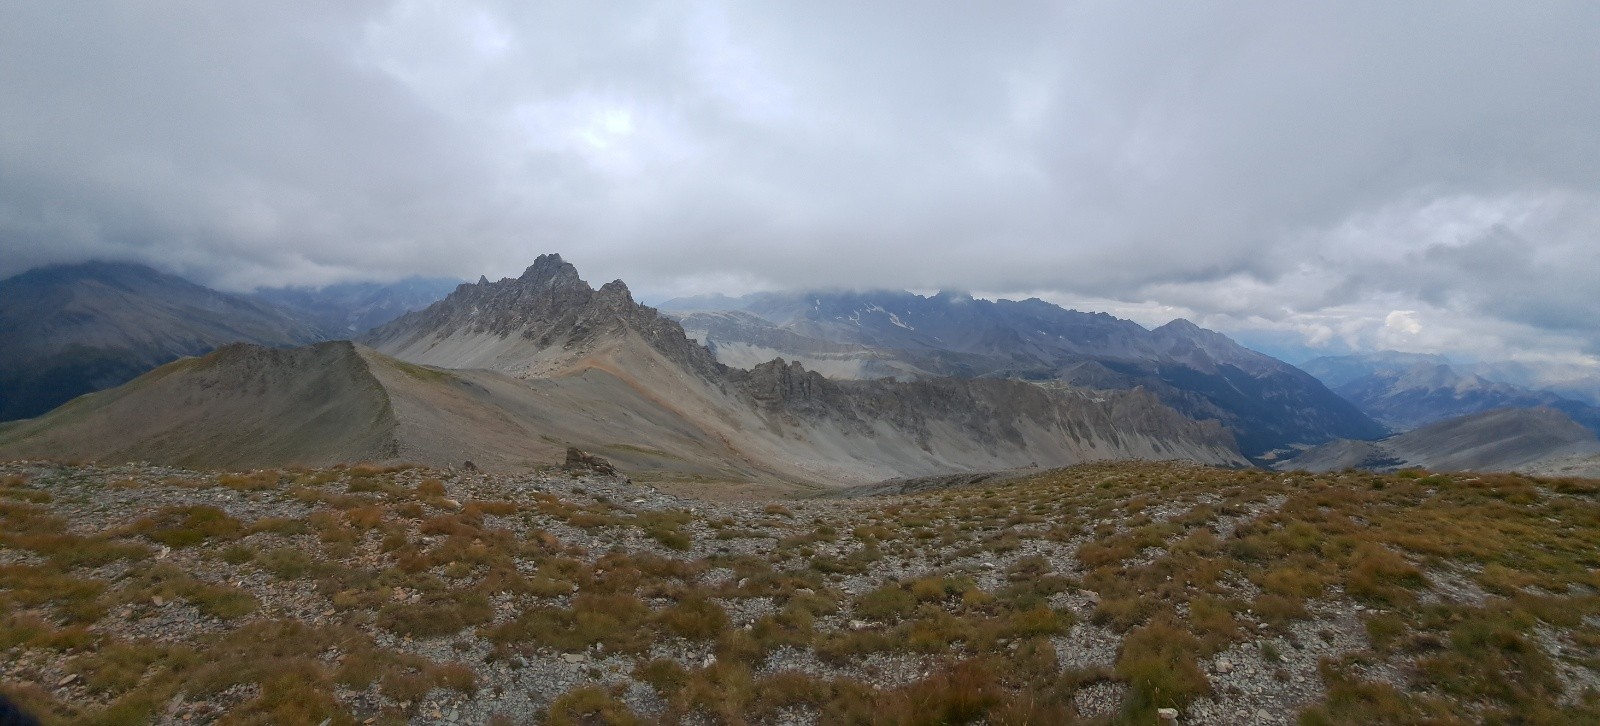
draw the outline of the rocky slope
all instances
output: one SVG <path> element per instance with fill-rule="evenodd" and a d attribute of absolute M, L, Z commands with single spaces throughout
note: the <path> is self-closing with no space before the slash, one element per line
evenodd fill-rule
<path fill-rule="evenodd" d="M 1337 437 L 1363 438 L 1383 435 L 1384 429 L 1309 375 L 1285 363 L 1240 346 L 1227 337 L 1180 319 L 1153 330 L 1105 314 L 1070 311 L 1038 299 L 987 301 L 948 291 L 928 298 L 908 292 L 761 294 L 740 298 L 699 298 L 665 302 L 725 362 L 745 363 L 754 355 L 776 354 L 805 361 L 807 365 L 841 377 L 923 375 L 1056 380 L 1087 387 L 1123 390 L 1142 387 L 1191 418 L 1221 420 L 1234 434 L 1244 452 L 1261 458 L 1293 444 L 1318 443 Z M 700 309 L 718 305 L 743 318 L 719 318 Z M 766 322 L 766 328 L 752 321 L 749 315 Z"/>
<path fill-rule="evenodd" d="M 797 364 L 776 361 L 746 371 L 721 365 L 674 321 L 634 301 L 621 280 L 593 289 L 558 255 L 541 256 L 520 278 L 465 285 L 435 306 L 403 317 L 362 338 L 379 351 L 413 363 L 450 368 L 486 368 L 551 388 L 572 389 L 572 381 L 604 377 L 648 399 L 712 441 L 722 441 L 752 466 L 791 478 L 839 482 L 1035 464 L 1049 465 L 1101 458 L 1190 458 L 1217 463 L 1243 463 L 1228 435 L 1214 425 L 1194 423 L 1138 391 L 1093 395 L 1009 381 L 866 382 L 835 384 Z"/>
<path fill-rule="evenodd" d="M 408 467 L 206 472 L 151 466 L 88 467 L 0 461 L 0 692 L 51 723 L 500 724 L 539 723 L 900 723 L 1157 724 L 1233 724 L 1594 723 L 1600 720 L 1600 602 L 1592 595 L 1594 543 L 1600 539 L 1600 482 L 1499 475 L 1294 474 L 1129 462 L 1090 465 L 902 496 L 733 502 L 681 499 L 625 480 L 551 472 L 502 475 Z"/>
<path fill-rule="evenodd" d="M 1559 411 L 1547 408 L 1525 409 L 1510 408 L 1463 416 L 1376 441 L 1338 441 L 1311 449 L 1279 466 L 1284 469 L 1325 472 L 1356 468 L 1390 471 L 1406 468 L 1421 468 L 1438 471 L 1532 471 L 1581 475 L 1591 475 L 1581 461 L 1600 454 L 1600 439 Z"/>
<path fill-rule="evenodd" d="M 139 265 L 97 262 L 37 269 L 0 282 L 0 388 L 0 421 L 37 416 L 83 393 L 116 386 L 159 365 L 184 356 L 197 355 L 236 341 L 276 346 L 298 345 L 323 339 L 322 331 L 280 310 L 236 296 L 224 294 Z"/>

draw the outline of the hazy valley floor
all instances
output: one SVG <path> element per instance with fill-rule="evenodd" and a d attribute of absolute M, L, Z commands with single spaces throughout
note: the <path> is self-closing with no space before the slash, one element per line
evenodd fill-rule
<path fill-rule="evenodd" d="M 357 467 L 222 474 L 139 466 L 98 467 L 0 463 L 0 689 L 53 723 L 774 723 L 1154 723 L 1158 708 L 1176 708 L 1178 723 L 1597 723 L 1600 709 L 1600 481 L 1504 475 L 1296 474 L 1151 463 L 1093 464 L 946 489 L 848 499 L 684 499 L 620 479 L 560 474 L 493 475 L 414 468 Z"/>

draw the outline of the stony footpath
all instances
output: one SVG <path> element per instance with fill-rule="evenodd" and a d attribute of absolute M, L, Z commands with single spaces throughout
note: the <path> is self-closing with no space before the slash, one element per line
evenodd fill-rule
<path fill-rule="evenodd" d="M 1600 481 L 1479 475 L 1286 474 L 1149 463 L 1097 464 L 892 495 L 729 502 L 676 498 L 575 456 L 567 469 L 518 475 L 389 466 L 234 472 L 22 462 L 0 463 L 0 691 L 52 723 L 772 723 L 1347 723 L 1600 722 Z"/>

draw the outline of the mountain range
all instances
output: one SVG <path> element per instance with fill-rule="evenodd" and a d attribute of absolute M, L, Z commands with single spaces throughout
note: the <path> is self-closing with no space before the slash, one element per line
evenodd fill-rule
<path fill-rule="evenodd" d="M 290 311 L 320 327 L 331 338 L 348 338 L 389 322 L 405 313 L 423 308 L 441 299 L 460 284 L 461 280 L 413 276 L 393 283 L 362 282 L 340 283 L 320 287 L 298 286 L 258 289 L 250 298 Z"/>
<path fill-rule="evenodd" d="M 391 284 L 353 283 L 316 287 L 267 288 L 245 296 L 219 292 L 143 265 L 120 262 L 93 262 L 40 268 L 0 281 L 0 408 L 0 422 L 40 415 L 79 395 L 116 386 L 171 360 L 201 354 L 237 341 L 280 348 L 349 337 L 442 298 L 457 282 L 430 278 L 412 278 Z"/>
<path fill-rule="evenodd" d="M 284 351 L 241 345 L 166 365 L 120 388 L 81 398 L 45 416 L 0 427 L 0 455 L 182 462 L 187 465 L 260 466 L 370 459 L 445 464 L 468 458 L 485 468 L 514 469 L 553 459 L 568 445 L 599 452 L 629 469 L 705 479 L 859 483 L 899 476 L 1068 464 L 1097 458 L 1184 459 L 1237 467 L 1246 464 L 1225 427 L 1184 417 L 1144 391 L 1101 392 L 1003 379 L 944 378 L 914 381 L 831 381 L 799 364 L 776 359 L 747 370 L 722 366 L 673 321 L 636 302 L 620 280 L 593 289 L 559 256 L 545 255 L 518 278 L 465 285 L 425 310 L 408 313 L 351 343 L 337 342 Z"/>
<path fill-rule="evenodd" d="M 1504 408 L 1456 417 L 1376 441 L 1341 440 L 1315 447 L 1277 468 L 1329 473 L 1354 468 L 1388 472 L 1411 467 L 1437 471 L 1516 470 L 1548 475 L 1600 477 L 1600 438 L 1561 412 L 1550 408 Z"/>
<path fill-rule="evenodd" d="M 327 339 L 323 330 L 280 309 L 235 295 L 224 294 L 141 265 L 99 262 L 39 268 L 0 282 L 0 387 L 0 421 L 37 416 L 81 394 L 121 384 L 150 369 L 181 357 L 204 353 L 225 344 L 242 341 L 273 346 L 292 346 Z"/>
<path fill-rule="evenodd" d="M 838 483 L 1063 464 L 1105 458 L 1190 459 L 1220 465 L 1271 464 L 1310 448 L 1283 466 L 1374 465 L 1389 461 L 1460 464 L 1459 441 L 1480 437 L 1468 466 L 1525 466 L 1567 453 L 1576 440 L 1551 420 L 1597 428 L 1597 410 L 1580 401 L 1459 371 L 1443 358 L 1395 353 L 1314 360 L 1305 372 L 1182 319 L 1151 329 L 1104 314 L 1073 311 L 1039 300 L 981 300 L 961 292 L 812 292 L 681 299 L 662 304 L 670 315 L 639 303 L 620 279 L 594 289 L 559 255 L 543 255 L 519 277 L 465 284 L 438 279 L 260 290 L 249 296 L 227 295 L 139 265 L 100 263 L 42 268 L 0 283 L 0 402 L 10 418 L 37 417 L 0 426 L 0 455 L 169 462 L 193 466 L 267 466 L 371 460 L 449 464 L 468 459 L 493 470 L 520 470 L 551 461 L 570 445 L 603 454 L 630 471 L 702 479 Z M 1428 428 L 1448 419 L 1451 433 L 1381 439 L 1390 430 Z M 1497 411 L 1504 407 L 1541 411 L 1526 418 Z M 105 389 L 39 415 L 75 395 Z M 1577 458 L 1564 471 L 1586 470 Z"/>
<path fill-rule="evenodd" d="M 727 365 L 744 365 L 775 356 L 789 357 L 842 378 L 961 376 L 1049 381 L 1102 390 L 1144 389 L 1191 418 L 1219 420 L 1233 432 L 1243 452 L 1264 462 L 1297 446 L 1339 438 L 1374 438 L 1387 430 L 1305 372 L 1180 318 L 1153 330 L 1106 314 L 1072 311 L 1035 298 L 1021 301 L 976 299 L 961 292 L 943 292 L 930 297 L 907 292 L 865 292 L 761 293 L 740 298 L 713 297 L 670 300 L 662 305 Z"/>
<path fill-rule="evenodd" d="M 1314 359 L 1304 364 L 1305 370 L 1328 384 L 1334 391 L 1357 405 L 1364 412 L 1395 431 L 1406 431 L 1451 418 L 1503 408 L 1526 408 L 1549 407 L 1560 411 L 1592 432 L 1600 433 L 1600 409 L 1585 402 L 1551 392 L 1494 380 L 1474 372 L 1461 372 L 1442 356 L 1397 353 L 1393 351 L 1359 356 L 1345 356 Z"/>

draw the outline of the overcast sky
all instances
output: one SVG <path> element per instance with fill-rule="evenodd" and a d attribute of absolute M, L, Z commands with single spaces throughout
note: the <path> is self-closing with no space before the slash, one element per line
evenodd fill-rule
<path fill-rule="evenodd" d="M 1179 315 L 1261 345 L 1331 351 L 1391 348 L 1494 358 L 1545 358 L 1600 363 L 1600 2 L 858 3 L 209 2 L 64 3 L 8 0 L 0 11 L 0 276 L 51 262 L 132 258 L 225 289 L 423 275 L 515 276 L 539 253 L 559 251 L 594 284 L 621 277 L 642 297 L 819 286 L 961 288 L 992 296 L 1035 296 L 1157 324 Z"/>

